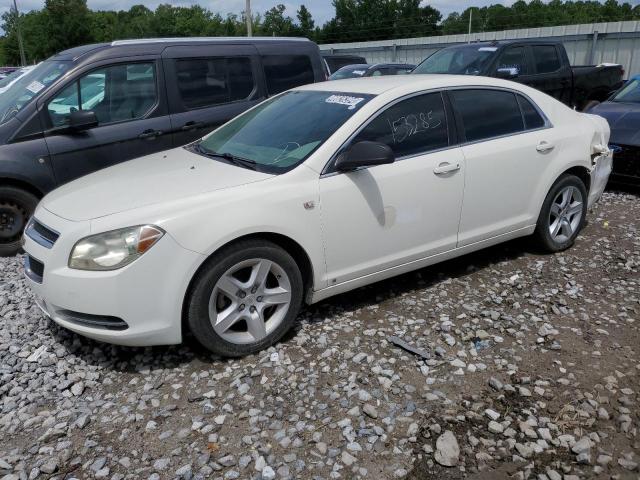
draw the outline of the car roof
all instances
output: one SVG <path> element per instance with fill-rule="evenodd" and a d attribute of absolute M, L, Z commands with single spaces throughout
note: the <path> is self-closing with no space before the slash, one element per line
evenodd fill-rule
<path fill-rule="evenodd" d="M 59 52 L 51 57 L 52 60 L 70 60 L 74 61 L 89 54 L 107 52 L 111 50 L 126 51 L 131 50 L 133 54 L 137 53 L 160 54 L 167 46 L 187 46 L 197 44 L 247 44 L 270 43 L 312 43 L 309 39 L 301 37 L 180 37 L 176 38 L 150 38 L 118 40 L 108 43 L 102 43 L 90 44 L 72 48 Z"/>
<path fill-rule="evenodd" d="M 345 79 L 335 80 L 305 85 L 294 90 L 309 90 L 367 94 L 378 95 L 391 90 L 413 86 L 418 90 L 423 90 L 462 86 L 498 87 L 519 89 L 519 84 L 490 77 L 458 75 L 424 74 L 416 74 L 412 75 L 397 75 Z"/>

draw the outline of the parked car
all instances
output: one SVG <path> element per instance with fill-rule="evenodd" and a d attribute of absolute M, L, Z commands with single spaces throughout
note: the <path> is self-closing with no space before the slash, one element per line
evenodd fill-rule
<path fill-rule="evenodd" d="M 543 40 L 512 40 L 508 41 L 482 42 L 447 47 L 436 52 L 419 64 L 412 74 L 441 73 L 488 76 L 516 81 L 540 90 L 579 110 L 583 110 L 605 99 L 622 85 L 624 73 L 622 66 L 615 64 L 604 64 L 592 66 L 571 66 L 563 43 Z"/>
<path fill-rule="evenodd" d="M 33 66 L 27 66 L 12 72 L 0 80 L 0 94 L 8 90 L 11 85 L 24 75 L 30 71 L 35 67 Z"/>
<path fill-rule="evenodd" d="M 0 67 L 0 79 L 4 78 L 15 71 L 21 68 L 21 67 L 6 66 L 4 67 Z"/>
<path fill-rule="evenodd" d="M 415 68 L 415 65 L 406 64 L 384 63 L 377 64 L 359 64 L 344 66 L 332 74 L 329 78 L 329 80 L 334 80 L 350 78 L 357 78 L 373 76 L 395 75 L 408 74 Z"/>
<path fill-rule="evenodd" d="M 317 45 L 305 39 L 255 37 L 251 38 L 199 38 L 128 40 L 77 47 L 53 56 L 16 81 L 0 98 L 0 255 L 13 255 L 19 250 L 22 230 L 40 198 L 57 186 L 81 176 L 126 160 L 191 142 L 266 98 L 296 86 L 326 80 L 323 63 Z"/>
<path fill-rule="evenodd" d="M 621 184 L 640 185 L 640 76 L 634 76 L 624 86 L 606 101 L 592 107 L 588 112 L 604 117 L 609 123 L 611 130 L 610 146 L 614 152 L 613 163 L 613 169 L 610 179 L 613 182 Z"/>
<path fill-rule="evenodd" d="M 497 79 L 439 76 L 389 77 L 341 80 L 303 86 L 261 103 L 193 144 L 111 167 L 70 183 L 44 197 L 25 233 L 25 273 L 43 311 L 63 327 L 99 340 L 128 345 L 178 344 L 187 327 L 202 345 L 221 355 L 236 356 L 255 352 L 275 343 L 294 323 L 302 302 L 312 303 L 348 290 L 520 236 L 534 235 L 541 246 L 552 253 L 570 247 L 583 227 L 587 210 L 601 196 L 612 164 L 607 146 L 610 128 L 602 117 L 578 113 L 534 89 Z"/>
<path fill-rule="evenodd" d="M 367 63 L 364 57 L 354 55 L 322 53 L 322 57 L 326 64 L 330 75 L 344 66 L 354 64 L 363 64 Z"/>

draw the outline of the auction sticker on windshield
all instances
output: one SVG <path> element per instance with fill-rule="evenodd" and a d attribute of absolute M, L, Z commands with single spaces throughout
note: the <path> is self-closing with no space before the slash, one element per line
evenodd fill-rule
<path fill-rule="evenodd" d="M 365 99 L 361 97 L 356 97 L 344 95 L 335 95 L 335 94 L 328 97 L 325 101 L 327 103 L 333 103 L 348 106 L 348 110 L 354 110 L 358 103 L 362 102 Z"/>
<path fill-rule="evenodd" d="M 36 80 L 34 80 L 25 88 L 35 94 L 36 93 L 40 92 L 45 86 L 40 82 Z"/>

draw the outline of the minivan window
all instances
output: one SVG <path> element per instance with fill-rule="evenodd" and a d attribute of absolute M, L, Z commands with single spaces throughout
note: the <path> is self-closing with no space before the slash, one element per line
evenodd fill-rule
<path fill-rule="evenodd" d="M 540 74 L 554 72 L 561 68 L 561 64 L 557 49 L 554 45 L 536 45 L 532 47 L 534 61 L 536 66 L 536 73 Z"/>
<path fill-rule="evenodd" d="M 530 101 L 521 95 L 517 95 L 518 102 L 519 102 L 524 120 L 525 127 L 527 130 L 541 128 L 545 126 L 545 121 L 539 112 L 533 105 Z"/>
<path fill-rule="evenodd" d="M 241 100 L 248 98 L 254 88 L 254 78 L 250 58 L 246 57 L 224 58 L 197 58 L 181 59 L 176 61 L 177 84 L 183 105 L 188 109 L 198 108 Z"/>
<path fill-rule="evenodd" d="M 304 161 L 346 121 L 365 104 L 369 101 L 372 95 L 325 91 L 291 91 L 267 101 L 232 120 L 206 137 L 199 143 L 191 147 L 195 151 L 221 161 L 233 162 L 233 156 L 242 160 L 236 163 L 247 166 L 246 159 L 250 162 L 252 168 L 269 173 L 282 173 L 291 169 Z"/>
<path fill-rule="evenodd" d="M 273 95 L 298 86 L 314 82 L 314 73 L 310 58 L 305 55 L 263 55 L 262 60 L 266 81 L 268 94 Z"/>
<path fill-rule="evenodd" d="M 400 157 L 422 153 L 449 146 L 449 139 L 444 104 L 440 93 L 431 93 L 412 97 L 399 102 L 385 110 L 366 126 L 354 139 L 352 143 L 365 140 L 385 143 L 393 150 L 396 157 Z"/>
<path fill-rule="evenodd" d="M 68 124 L 70 112 L 80 110 L 94 111 L 100 125 L 142 118 L 156 104 L 157 96 L 154 64 L 150 63 L 135 63 L 133 64 L 121 64 L 95 70 L 85 75 L 62 90 L 48 103 L 47 108 L 52 125 L 58 127 Z"/>
<path fill-rule="evenodd" d="M 451 90 L 450 95 L 456 111 L 461 117 L 467 142 L 475 141 L 497 137 L 523 131 L 524 127 L 522 115 L 515 94 L 507 91 L 484 89 L 468 89 L 463 90 Z"/>
<path fill-rule="evenodd" d="M 71 66 L 71 62 L 65 61 L 44 61 L 15 82 L 11 87 L 0 95 L 0 124 L 3 124 L 13 117 L 57 79 L 67 72 Z"/>

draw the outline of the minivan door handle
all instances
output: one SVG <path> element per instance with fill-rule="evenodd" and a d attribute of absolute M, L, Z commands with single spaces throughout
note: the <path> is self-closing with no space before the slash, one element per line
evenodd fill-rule
<path fill-rule="evenodd" d="M 186 123 L 181 127 L 181 131 L 187 131 L 196 129 L 200 128 L 204 126 L 204 122 L 200 122 L 190 121 Z"/>
<path fill-rule="evenodd" d="M 439 175 L 454 172 L 460 169 L 460 164 L 458 163 L 452 163 L 445 162 L 441 163 L 433 170 L 434 174 Z"/>
<path fill-rule="evenodd" d="M 541 141 L 536 147 L 536 150 L 540 153 L 546 153 L 554 149 L 554 145 L 550 143 L 545 141 Z"/>
<path fill-rule="evenodd" d="M 151 139 L 159 136 L 163 134 L 163 132 L 159 130 L 148 129 L 148 130 L 143 131 L 142 133 L 138 135 L 138 138 L 143 139 Z"/>

